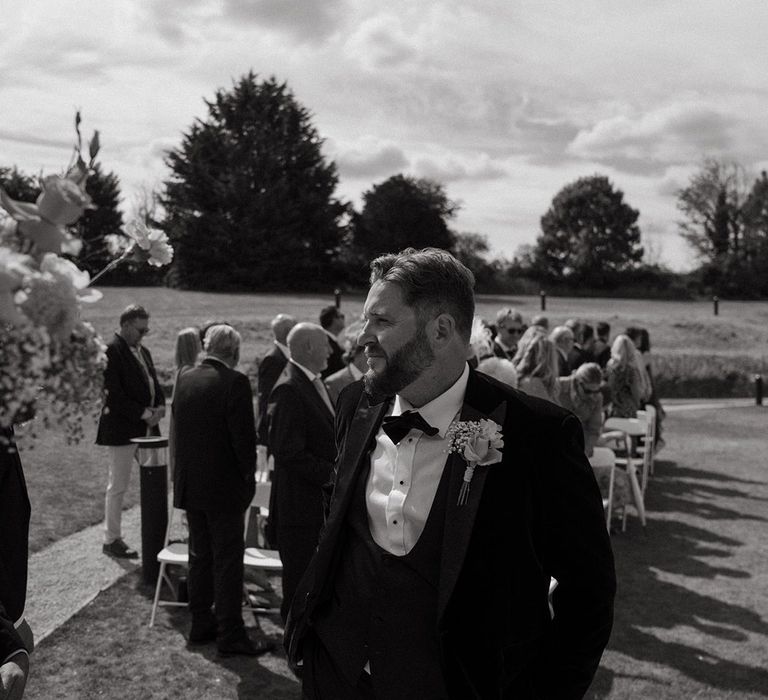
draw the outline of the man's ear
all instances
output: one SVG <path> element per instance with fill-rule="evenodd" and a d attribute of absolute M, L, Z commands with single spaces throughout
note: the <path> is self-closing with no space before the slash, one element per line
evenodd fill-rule
<path fill-rule="evenodd" d="M 432 337 L 437 344 L 444 345 L 453 340 L 457 331 L 454 318 L 450 314 L 444 313 L 440 313 L 431 323 L 432 327 L 431 332 Z"/>

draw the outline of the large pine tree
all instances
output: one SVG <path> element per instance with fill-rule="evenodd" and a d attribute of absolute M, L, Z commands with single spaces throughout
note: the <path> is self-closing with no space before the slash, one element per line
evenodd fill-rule
<path fill-rule="evenodd" d="M 164 225 L 176 251 L 170 281 L 181 288 L 251 290 L 319 287 L 328 284 L 341 240 L 340 220 L 346 207 L 333 197 L 338 180 L 335 165 L 326 161 L 321 151 L 322 141 L 311 122 L 309 111 L 299 104 L 285 84 L 273 78 L 261 81 L 250 71 L 228 91 L 218 89 L 212 101 L 206 101 L 208 117 L 195 122 L 183 136 L 182 145 L 168 153 L 167 163 L 171 170 L 162 201 L 166 214 Z"/>

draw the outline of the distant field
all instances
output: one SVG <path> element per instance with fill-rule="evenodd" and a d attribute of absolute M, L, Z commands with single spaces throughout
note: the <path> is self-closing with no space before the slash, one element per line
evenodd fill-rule
<path fill-rule="evenodd" d="M 715 318 L 711 302 L 548 297 L 546 314 L 552 326 L 574 317 L 594 323 L 600 320 L 609 321 L 615 334 L 632 325 L 646 326 L 651 336 L 658 390 L 662 396 L 744 396 L 753 394 L 752 375 L 768 373 L 768 302 L 720 302 L 720 314 Z M 105 339 L 111 337 L 121 310 L 130 302 L 143 304 L 150 312 L 152 333 L 146 339 L 162 375 L 168 380 L 172 374 L 174 341 L 178 331 L 189 325 L 199 325 L 210 319 L 224 320 L 234 324 L 243 335 L 242 363 L 245 368 L 264 353 L 271 340 L 269 321 L 278 312 L 290 313 L 300 320 L 316 320 L 320 309 L 334 300 L 331 296 L 288 294 L 225 294 L 181 291 L 162 288 L 101 288 L 105 299 L 84 309 L 84 317 L 92 322 Z M 480 296 L 476 313 L 490 321 L 501 306 L 514 306 L 528 319 L 540 312 L 540 297 L 522 296 Z M 344 297 L 341 303 L 349 321 L 362 311 L 364 297 Z"/>

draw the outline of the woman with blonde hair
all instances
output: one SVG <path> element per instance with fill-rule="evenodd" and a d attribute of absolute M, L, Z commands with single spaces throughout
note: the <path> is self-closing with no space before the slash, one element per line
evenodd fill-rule
<path fill-rule="evenodd" d="M 601 390 L 602 378 L 602 371 L 597 363 L 586 363 L 579 366 L 569 377 L 558 377 L 559 391 L 558 402 L 561 406 L 574 413 L 581 421 L 584 433 L 585 445 L 585 453 L 588 457 L 592 456 L 594 448 L 598 442 L 602 431 L 603 417 L 602 413 L 603 403 Z"/>
<path fill-rule="evenodd" d="M 606 380 L 610 393 L 611 406 L 609 412 L 609 416 L 632 418 L 636 417 L 637 411 L 642 407 L 643 403 L 650 395 L 649 381 L 643 367 L 641 358 L 631 338 L 623 333 L 615 338 L 611 348 L 611 356 L 606 367 Z"/>
<path fill-rule="evenodd" d="M 546 336 L 543 332 L 534 332 L 529 339 L 525 339 L 527 333 L 521 338 L 522 354 L 515 366 L 518 376 L 518 388 L 527 394 L 555 402 L 558 394 L 558 368 L 557 351 L 554 344 Z M 518 353 L 520 355 L 521 349 L 519 345 Z"/>
<path fill-rule="evenodd" d="M 176 369 L 173 384 L 170 403 L 172 407 L 176 383 L 182 370 L 195 365 L 202 350 L 200 329 L 196 327 L 186 327 L 177 334 L 174 358 Z M 171 479 L 173 479 L 175 459 L 175 447 L 173 435 L 173 413 L 171 408 L 169 431 L 169 450 L 168 454 Z"/>

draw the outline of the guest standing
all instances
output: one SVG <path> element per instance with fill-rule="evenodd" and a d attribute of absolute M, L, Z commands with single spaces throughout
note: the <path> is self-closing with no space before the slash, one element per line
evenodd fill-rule
<path fill-rule="evenodd" d="M 292 316 L 280 313 L 273 318 L 270 325 L 274 337 L 272 348 L 263 356 L 258 365 L 258 430 L 257 439 L 259 444 L 268 445 L 267 405 L 270 393 L 285 368 L 289 355 L 286 339 L 291 329 L 296 325 L 296 321 Z"/>
<path fill-rule="evenodd" d="M 608 322 L 602 321 L 597 323 L 596 328 L 596 333 L 597 337 L 594 344 L 594 361 L 604 370 L 611 356 L 611 347 L 610 334 L 611 328 Z"/>
<path fill-rule="evenodd" d="M 321 378 L 321 373 L 327 362 L 330 349 L 324 329 L 314 324 L 300 322 L 288 335 L 288 345 L 291 358 L 285 372 L 271 393 L 269 404 L 269 443 L 274 455 L 275 465 L 270 505 L 270 528 L 276 539 L 283 566 L 283 602 L 280 612 L 285 620 L 296 587 L 315 549 L 323 522 L 323 487 L 330 480 L 335 451 L 333 426 L 334 411 L 330 398 Z"/>
<path fill-rule="evenodd" d="M 331 305 L 322 309 L 319 316 L 320 325 L 326 333 L 330 350 L 326 368 L 321 373 L 323 379 L 336 372 L 344 368 L 343 351 L 339 343 L 338 337 L 345 326 L 345 315 L 335 306 Z"/>
<path fill-rule="evenodd" d="M 108 446 L 109 456 L 108 482 L 105 500 L 104 553 L 117 558 L 135 558 L 139 555 L 122 540 L 121 522 L 123 499 L 129 484 L 132 466 L 138 446 L 130 442 L 132 438 L 159 434 L 158 424 L 165 413 L 165 400 L 149 350 L 143 346 L 142 340 L 149 331 L 149 314 L 141 305 L 130 305 L 120 315 L 120 329 L 107 346 L 107 362 L 104 381 L 104 399 L 95 444 Z"/>
<path fill-rule="evenodd" d="M 0 697 L 22 698 L 29 671 L 29 656 L 34 646 L 32 632 L 24 617 L 26 595 L 30 506 L 22 467 L 12 428 L 0 428 Z"/>
<path fill-rule="evenodd" d="M 521 357 L 515 366 L 518 376 L 518 388 L 527 394 L 555 402 L 557 397 L 558 387 L 558 362 L 557 351 L 553 343 L 541 332 L 535 332 L 531 334 L 530 342 L 526 342 Z"/>
<path fill-rule="evenodd" d="M 178 377 L 182 370 L 196 365 L 202 350 L 200 329 L 196 327 L 188 327 L 179 332 L 177 336 L 174 356 L 175 364 L 175 371 L 171 397 L 172 403 Z M 175 460 L 175 449 L 173 425 L 174 419 L 171 413 L 169 429 L 169 466 L 171 475 L 173 475 Z"/>
<path fill-rule="evenodd" d="M 575 339 L 573 331 L 566 326 L 557 326 L 551 333 L 549 337 L 556 349 L 557 353 L 558 376 L 562 377 L 570 375 L 571 371 L 569 363 L 569 355 L 574 348 Z"/>
<path fill-rule="evenodd" d="M 374 698 L 381 700 L 425 700 L 429 698 L 581 698 L 587 690 L 610 634 L 616 578 L 598 487 L 584 453 L 578 420 L 562 408 L 524 395 L 471 370 L 466 361 L 474 308 L 472 272 L 443 250 L 408 250 L 374 260 L 361 340 L 370 364 L 363 382 L 350 385 L 340 396 L 337 432 L 340 449 L 326 524 L 317 550 L 295 596 L 286 628 L 286 646 L 291 664 L 303 663 L 303 696 L 311 699 Z M 489 432 L 503 432 L 503 443 L 485 465 L 475 467 L 467 492 L 463 452 L 449 453 L 451 425 L 465 435 L 483 420 Z M 560 583 L 552 598 L 554 620 L 548 605 L 548 591 L 553 575 Z"/>
<path fill-rule="evenodd" d="M 345 346 L 344 359 L 346 363 L 346 367 L 327 377 L 325 383 L 333 404 L 335 404 L 342 389 L 355 381 L 360 380 L 367 369 L 367 361 L 364 354 L 364 348 L 357 343 L 357 338 L 362 327 L 362 323 L 356 322 L 344 329 L 344 340 Z"/>
<path fill-rule="evenodd" d="M 244 534 L 244 517 L 255 492 L 255 426 L 252 393 L 248 377 L 235 369 L 239 361 L 241 337 L 237 331 L 226 325 L 216 325 L 207 330 L 204 357 L 199 366 L 183 368 L 179 375 L 172 407 L 176 454 L 174 480 L 174 506 L 186 510 L 189 533 L 189 607 L 192 618 L 189 640 L 194 645 L 216 640 L 219 653 L 224 656 L 241 655 L 253 656 L 268 651 L 268 645 L 255 643 L 248 637 L 242 617 Z"/>

